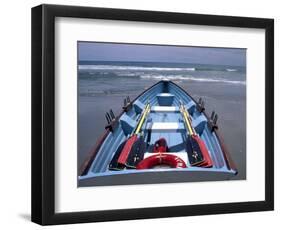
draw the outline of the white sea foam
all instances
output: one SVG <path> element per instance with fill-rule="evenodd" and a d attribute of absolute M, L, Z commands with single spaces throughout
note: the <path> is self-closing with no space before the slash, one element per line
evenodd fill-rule
<path fill-rule="evenodd" d="M 140 76 L 140 73 L 116 73 L 117 77 L 118 76 L 124 77 L 122 76 L 129 77 Z"/>
<path fill-rule="evenodd" d="M 150 67 L 132 66 L 127 66 L 109 65 L 79 65 L 79 70 L 128 70 L 143 71 L 147 71 L 145 70 L 152 71 L 195 71 L 196 69 L 191 67 L 189 68 L 184 68 L 174 67 L 176 68 L 168 67 Z"/>
<path fill-rule="evenodd" d="M 179 80 L 190 81 L 205 82 L 216 83 L 220 83 L 235 84 L 246 85 L 246 82 L 244 81 L 237 81 L 221 79 L 205 78 L 196 77 L 185 75 L 143 75 L 139 78 L 146 79 L 165 80 Z"/>
<path fill-rule="evenodd" d="M 236 72 L 238 70 L 236 69 L 226 69 L 226 71 L 231 72 Z"/>

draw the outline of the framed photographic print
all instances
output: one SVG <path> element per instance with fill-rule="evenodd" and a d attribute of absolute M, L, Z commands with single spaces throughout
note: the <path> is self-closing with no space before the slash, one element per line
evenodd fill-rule
<path fill-rule="evenodd" d="M 32 221 L 42 225 L 198 215 L 273 210 L 274 204 L 274 91 L 274 21 L 269 19 L 130 10 L 71 6 L 40 5 L 32 9 Z"/>

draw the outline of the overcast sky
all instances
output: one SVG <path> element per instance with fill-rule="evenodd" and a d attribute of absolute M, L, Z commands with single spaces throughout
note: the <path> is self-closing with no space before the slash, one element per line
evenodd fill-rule
<path fill-rule="evenodd" d="M 225 65 L 246 66 L 246 49 L 217 48 L 189 47 L 170 46 L 152 45 L 144 45 L 122 44 L 106 43 L 84 42 L 79 42 L 78 44 L 79 60 L 104 61 L 127 61 L 150 62 L 164 62 L 187 63 L 210 64 L 221 65 Z"/>

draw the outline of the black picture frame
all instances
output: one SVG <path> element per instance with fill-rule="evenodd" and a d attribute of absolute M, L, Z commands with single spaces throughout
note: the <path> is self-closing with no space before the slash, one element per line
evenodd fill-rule
<path fill-rule="evenodd" d="M 155 218 L 215 214 L 273 210 L 274 206 L 274 19 L 239 17 L 193 14 L 131 10 L 119 9 L 84 7 L 55 5 L 41 5 L 32 8 L 32 205 L 31 210 L 33 222 L 43 225 L 109 221 L 150 218 Z M 211 204 L 133 209 L 63 213 L 55 213 L 55 98 L 55 29 L 55 17 L 62 17 L 117 20 L 162 23 L 185 24 L 219 26 L 265 29 L 265 74 L 266 78 L 265 83 L 265 144 L 265 201 L 257 201 L 233 203 Z"/>

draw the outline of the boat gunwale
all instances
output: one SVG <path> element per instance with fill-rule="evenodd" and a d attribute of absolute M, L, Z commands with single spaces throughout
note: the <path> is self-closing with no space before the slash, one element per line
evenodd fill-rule
<path fill-rule="evenodd" d="M 79 171 L 79 176 L 83 176 L 87 174 L 91 166 L 95 159 L 97 154 L 101 147 L 103 143 L 109 134 L 110 132 L 109 128 L 106 128 L 106 130 L 100 137 L 95 144 L 88 153 L 86 158 L 81 165 Z M 231 157 L 229 152 L 225 145 L 225 143 L 219 131 L 220 130 L 214 129 L 213 133 L 215 133 L 221 148 L 226 165 L 229 170 L 231 170 L 235 171 L 235 175 L 239 174 L 238 173 L 237 168 L 234 162 Z M 169 81 L 161 80 L 146 89 L 133 100 L 131 101 L 132 105 L 137 99 L 157 85 L 161 83 L 168 82 L 172 84 L 177 87 L 189 96 L 198 107 L 198 102 L 184 89 L 180 86 L 172 81 Z M 207 122 L 210 123 L 211 121 L 210 117 L 209 117 L 205 111 L 201 111 L 207 119 Z M 114 122 L 117 122 L 121 116 L 125 113 L 125 110 L 122 110 L 118 116 L 116 116 L 116 121 Z"/>

